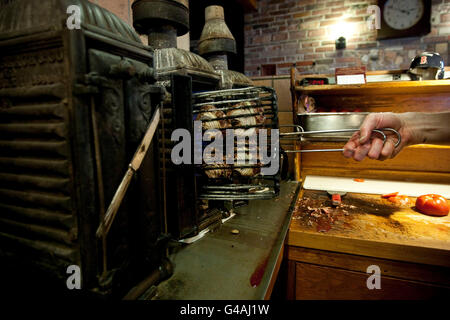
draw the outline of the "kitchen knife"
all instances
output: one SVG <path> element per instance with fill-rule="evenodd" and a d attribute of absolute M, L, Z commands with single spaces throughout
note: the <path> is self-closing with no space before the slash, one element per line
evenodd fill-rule
<path fill-rule="evenodd" d="M 332 204 L 333 206 L 337 206 L 341 204 L 342 200 L 342 197 L 346 195 L 346 192 L 328 191 L 326 192 L 331 195 Z"/>

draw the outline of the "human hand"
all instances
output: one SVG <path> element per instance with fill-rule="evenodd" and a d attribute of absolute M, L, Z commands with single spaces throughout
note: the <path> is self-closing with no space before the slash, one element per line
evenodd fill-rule
<path fill-rule="evenodd" d="M 362 161 L 367 155 L 370 159 L 385 160 L 395 157 L 405 146 L 412 144 L 413 134 L 408 126 L 407 122 L 403 119 L 401 114 L 389 113 L 370 113 L 364 120 L 359 131 L 355 132 L 344 147 L 343 155 L 347 158 L 352 158 L 357 161 Z M 396 148 L 397 139 L 395 133 L 388 131 L 384 131 L 387 137 L 383 145 L 383 139 L 378 133 L 372 133 L 372 129 L 391 128 L 400 133 L 402 142 Z"/>

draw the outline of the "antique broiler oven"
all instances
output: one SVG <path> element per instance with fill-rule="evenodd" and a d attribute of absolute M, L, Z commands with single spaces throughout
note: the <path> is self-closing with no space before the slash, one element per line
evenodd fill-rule
<path fill-rule="evenodd" d="M 163 211 L 168 223 L 168 231 L 172 237 L 179 239 L 194 236 L 210 224 L 222 218 L 221 213 L 216 210 L 203 211 L 198 199 L 194 168 L 190 165 L 175 166 L 171 160 L 171 152 L 174 144 L 171 140 L 172 132 L 178 128 L 193 130 L 192 93 L 219 89 L 220 77 L 206 60 L 200 56 L 190 51 L 177 48 L 177 37 L 186 34 L 189 30 L 189 5 L 187 0 L 138 0 L 133 3 L 133 25 L 139 33 L 148 36 L 148 44 L 154 48 L 155 74 L 158 84 L 166 88 L 168 94 L 163 107 L 163 120 L 160 126 L 160 146 L 163 151 L 160 158 L 161 168 L 161 184 L 163 191 L 161 202 L 163 206 Z"/>
<path fill-rule="evenodd" d="M 0 251 L 4 265 L 8 259 L 15 266 L 23 265 L 42 268 L 53 277 L 64 279 L 59 282 L 65 286 L 68 266 L 75 265 L 81 268 L 82 288 L 90 292 L 122 296 L 133 286 L 152 272 L 157 272 L 156 280 L 170 274 L 170 263 L 165 259 L 167 239 L 160 204 L 158 143 L 152 143 L 138 174 L 134 178 L 109 234 L 103 239 L 97 239 L 95 232 L 147 127 L 154 110 L 163 100 L 165 89 L 155 84 L 154 57 L 152 48 L 143 45 L 137 33 L 128 25 L 109 12 L 86 0 L 50 0 L 34 1 L 2 1 L 0 20 Z M 74 14 L 80 13 L 80 27 L 68 29 L 69 7 L 75 8 Z"/>
<path fill-rule="evenodd" d="M 235 134 L 247 138 L 245 145 L 235 147 L 233 155 L 227 153 L 227 158 L 231 156 L 236 160 L 225 165 L 208 165 L 196 166 L 197 172 L 204 173 L 199 175 L 198 182 L 199 198 L 211 201 L 221 201 L 233 202 L 224 207 L 229 208 L 241 204 L 245 204 L 252 199 L 269 199 L 277 195 L 279 191 L 280 171 L 270 175 L 262 175 L 260 170 L 263 166 L 260 155 L 249 155 L 252 144 L 250 135 L 255 132 L 255 137 L 259 137 L 259 133 L 265 130 L 271 135 L 271 129 L 278 129 L 278 112 L 277 99 L 274 89 L 265 87 L 255 87 L 250 79 L 240 72 L 229 70 L 228 65 L 228 54 L 236 54 L 236 41 L 225 22 L 223 6 L 212 5 L 205 8 L 205 24 L 198 42 L 198 51 L 206 59 L 220 77 L 220 90 L 194 94 L 194 104 L 193 113 L 196 120 L 202 120 L 203 133 L 209 129 L 220 130 L 225 141 L 227 128 L 233 130 Z M 278 162 L 279 149 L 275 154 Z"/>
<path fill-rule="evenodd" d="M 234 39 L 224 21 L 223 8 L 218 6 L 211 6 L 206 9 L 206 24 L 199 43 L 199 51 L 205 58 L 191 52 L 176 48 L 178 36 L 182 36 L 188 31 L 189 23 L 188 1 L 184 0 L 138 0 L 133 3 L 133 25 L 138 32 L 148 36 L 148 44 L 155 47 L 155 70 L 157 82 L 166 88 L 170 94 L 164 104 L 163 119 L 160 129 L 160 144 L 162 152 L 161 165 L 163 196 L 164 215 L 168 222 L 168 232 L 178 240 L 197 236 L 201 231 L 221 223 L 222 219 L 229 216 L 229 209 L 236 205 L 236 201 L 252 199 L 273 197 L 278 191 L 279 176 L 268 177 L 270 186 L 264 184 L 264 192 L 250 194 L 249 190 L 255 190 L 255 183 L 248 183 L 248 179 L 256 181 L 257 177 L 245 177 L 245 183 L 229 183 L 220 179 L 210 179 L 206 173 L 216 173 L 210 168 L 190 164 L 174 165 L 171 160 L 171 154 L 174 143 L 170 138 L 173 130 L 179 128 L 188 130 L 191 134 L 193 145 L 198 138 L 194 132 L 193 120 L 201 120 L 207 123 L 204 129 L 214 123 L 214 119 L 204 119 L 209 114 L 200 108 L 211 103 L 220 109 L 234 109 L 229 103 L 237 104 L 237 114 L 230 116 L 220 115 L 218 121 L 229 124 L 231 118 L 235 123 L 257 114 L 245 103 L 258 104 L 258 116 L 268 120 L 264 123 L 246 125 L 239 127 L 256 131 L 260 128 L 278 128 L 276 97 L 274 91 L 267 91 L 248 88 L 248 90 L 231 92 L 221 90 L 253 86 L 250 80 L 241 73 L 228 70 L 227 54 L 236 52 Z"/>

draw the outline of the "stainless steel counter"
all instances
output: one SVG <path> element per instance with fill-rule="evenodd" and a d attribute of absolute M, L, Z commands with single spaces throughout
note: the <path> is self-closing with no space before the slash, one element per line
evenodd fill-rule
<path fill-rule="evenodd" d="M 160 284 L 153 299 L 169 300 L 257 300 L 265 297 L 276 266 L 277 258 L 283 246 L 291 218 L 292 210 L 291 205 L 295 199 L 300 185 L 296 182 L 282 182 L 280 196 L 272 200 L 256 200 L 250 201 L 249 205 L 235 209 L 236 215 L 213 232 L 208 232 L 204 237 L 193 243 L 189 244 L 170 256 L 175 268 L 173 276 Z M 232 234 L 233 229 L 239 230 L 239 234 Z"/>

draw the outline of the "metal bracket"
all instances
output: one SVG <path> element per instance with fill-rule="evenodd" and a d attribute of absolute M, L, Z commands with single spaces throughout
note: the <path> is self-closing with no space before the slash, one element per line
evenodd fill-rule
<path fill-rule="evenodd" d="M 136 77 L 142 82 L 155 82 L 155 73 L 154 69 L 146 66 L 137 70 L 135 66 L 129 61 L 123 58 L 119 63 L 112 65 L 110 68 L 109 74 L 114 78 L 120 78 L 126 80 Z"/>

